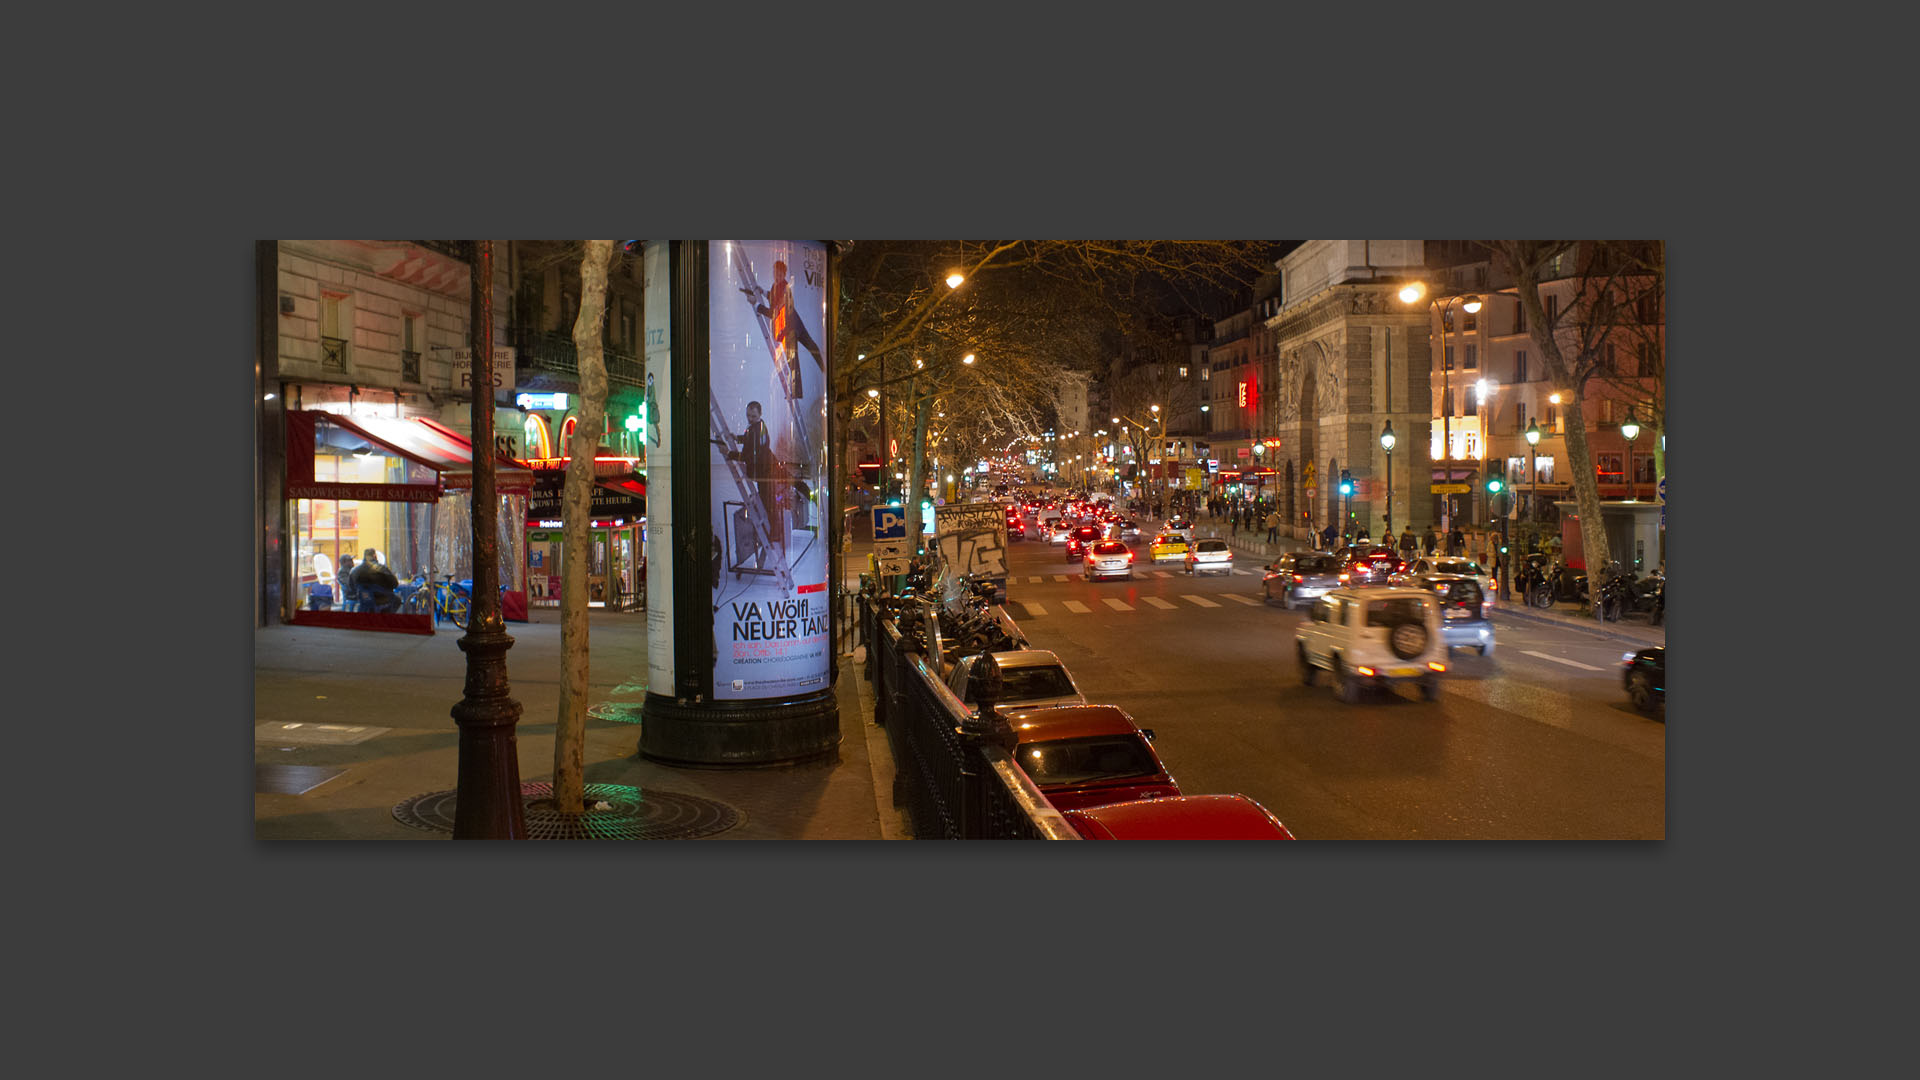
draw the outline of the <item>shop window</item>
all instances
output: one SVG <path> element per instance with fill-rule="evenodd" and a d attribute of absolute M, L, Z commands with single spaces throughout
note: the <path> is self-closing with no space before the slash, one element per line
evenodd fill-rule
<path fill-rule="evenodd" d="M 1624 482 L 1624 475 L 1622 469 L 1622 457 L 1621 453 L 1603 452 L 1595 455 L 1596 470 L 1599 482 L 1603 484 L 1619 484 Z"/>

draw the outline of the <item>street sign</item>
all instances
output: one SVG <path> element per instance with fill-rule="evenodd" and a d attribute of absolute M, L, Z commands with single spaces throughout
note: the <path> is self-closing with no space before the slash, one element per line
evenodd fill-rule
<path fill-rule="evenodd" d="M 1444 494 L 1461 494 L 1468 493 L 1473 485 L 1461 483 L 1463 484 L 1431 484 L 1430 489 L 1431 493 Z"/>
<path fill-rule="evenodd" d="M 1305 489 L 1306 498 L 1311 499 L 1317 495 L 1318 488 L 1312 484 L 1308 484 Z"/>
<path fill-rule="evenodd" d="M 1666 477 L 1662 476 L 1659 480 L 1657 486 L 1658 496 L 1661 502 L 1665 504 L 1667 495 L 1666 481 Z"/>
<path fill-rule="evenodd" d="M 904 539 L 906 535 L 906 516 L 903 507 L 889 506 L 873 506 L 873 536 L 876 541 L 888 539 Z"/>

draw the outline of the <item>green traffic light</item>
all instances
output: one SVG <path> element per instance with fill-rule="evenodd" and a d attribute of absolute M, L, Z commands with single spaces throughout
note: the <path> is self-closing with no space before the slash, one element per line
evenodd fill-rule
<path fill-rule="evenodd" d="M 1490 479 L 1487 483 L 1487 490 L 1491 493 L 1497 493 L 1501 491 L 1503 484 L 1499 479 Z"/>

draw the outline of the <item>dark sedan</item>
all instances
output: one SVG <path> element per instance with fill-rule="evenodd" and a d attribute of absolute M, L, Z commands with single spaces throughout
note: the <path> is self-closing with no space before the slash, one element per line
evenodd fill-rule
<path fill-rule="evenodd" d="M 1350 587 L 1386 585 L 1390 576 L 1403 570 L 1405 566 L 1393 549 L 1383 546 L 1356 545 L 1347 550 L 1348 554 L 1340 572 L 1343 585 Z"/>
<path fill-rule="evenodd" d="M 1659 645 L 1623 655 L 1623 684 L 1633 705 L 1643 713 L 1657 714 L 1664 720 L 1665 688 L 1665 647 Z"/>
<path fill-rule="evenodd" d="M 1089 525 L 1082 525 L 1074 528 L 1067 534 L 1065 558 L 1069 561 L 1083 560 L 1088 546 L 1102 539 L 1103 530 L 1099 526 Z"/>

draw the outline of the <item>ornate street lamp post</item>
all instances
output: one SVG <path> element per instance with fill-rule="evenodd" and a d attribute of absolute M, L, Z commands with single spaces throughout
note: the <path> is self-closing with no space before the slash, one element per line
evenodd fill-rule
<path fill-rule="evenodd" d="M 1530 521 L 1535 527 L 1533 531 L 1533 544 L 1537 545 L 1538 541 L 1537 462 L 1537 446 L 1541 436 L 1536 420 L 1529 418 L 1529 426 L 1524 436 L 1529 446 L 1530 508 Z"/>
<path fill-rule="evenodd" d="M 1380 437 L 1380 442 L 1386 454 L 1387 493 L 1386 498 L 1385 523 L 1387 538 L 1390 543 L 1393 532 L 1392 525 L 1393 493 L 1393 477 L 1391 465 L 1391 456 L 1397 441 L 1390 420 L 1388 420 Z"/>
<path fill-rule="evenodd" d="M 1628 486 L 1628 501 L 1637 501 L 1637 488 L 1634 470 L 1633 445 L 1641 428 L 1630 405 L 1626 417 L 1620 428 L 1621 433 L 1627 442 L 1626 479 Z"/>

